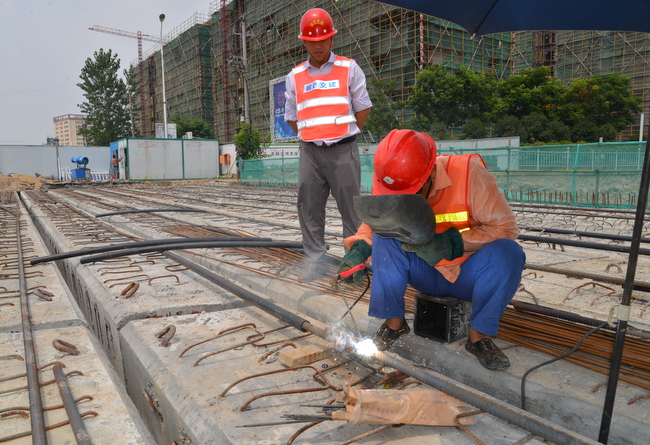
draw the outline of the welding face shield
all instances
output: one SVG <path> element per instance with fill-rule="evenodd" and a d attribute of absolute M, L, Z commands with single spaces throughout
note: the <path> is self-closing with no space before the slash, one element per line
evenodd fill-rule
<path fill-rule="evenodd" d="M 373 233 L 381 237 L 392 238 L 404 243 L 415 244 L 424 244 L 432 238 L 435 232 L 435 217 L 431 207 L 424 196 L 419 194 L 392 194 L 388 195 L 366 195 L 354 197 L 354 208 L 359 218 L 373 229 Z"/>

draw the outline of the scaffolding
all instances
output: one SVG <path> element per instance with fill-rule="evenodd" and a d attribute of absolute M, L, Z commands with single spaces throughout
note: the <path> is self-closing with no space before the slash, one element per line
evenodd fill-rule
<path fill-rule="evenodd" d="M 537 32 L 518 32 L 513 40 L 516 44 L 512 48 L 516 73 L 542 65 L 552 66 L 554 76 L 567 85 L 577 79 L 589 78 L 597 74 L 606 74 L 617 73 L 630 78 L 632 91 L 635 96 L 642 98 L 642 110 L 650 110 L 650 37 L 647 33 L 606 31 L 556 31 L 543 33 Z M 641 131 L 639 120 L 621 133 L 621 140 L 636 140 Z"/>
<path fill-rule="evenodd" d="M 334 53 L 355 59 L 366 75 L 369 86 L 374 79 L 384 83 L 394 81 L 396 88 L 391 100 L 405 100 L 410 97 L 418 72 L 432 65 L 442 65 L 453 69 L 464 65 L 475 72 L 492 74 L 498 79 L 507 78 L 529 68 L 550 66 L 554 76 L 568 84 L 575 79 L 616 72 L 631 78 L 634 95 L 643 98 L 643 109 L 650 109 L 648 35 L 643 33 L 546 31 L 504 33 L 475 37 L 453 23 L 371 0 L 307 0 L 299 3 L 291 0 L 267 0 L 263 2 L 248 0 L 214 0 L 210 6 L 212 17 L 180 29 L 165 48 L 166 77 L 170 78 L 167 95 L 170 112 L 200 117 L 214 127 L 217 138 L 224 143 L 230 143 L 245 120 L 265 138 L 270 136 L 273 117 L 269 96 L 269 82 L 287 75 L 292 68 L 307 59 L 307 52 L 298 36 L 301 16 L 308 9 L 318 7 L 325 9 L 332 15 L 338 31 L 334 39 Z M 162 114 L 161 87 L 159 79 L 159 55 L 153 54 L 145 63 L 146 76 L 143 88 L 149 95 L 147 118 L 149 134 L 153 134 L 153 124 Z M 403 126 L 413 118 L 411 110 L 404 110 L 403 115 L 397 116 Z M 621 135 L 626 140 L 640 131 L 637 123 Z M 372 143 L 372 136 L 364 132 L 361 142 Z"/>
<path fill-rule="evenodd" d="M 186 117 L 199 118 L 209 123 L 214 122 L 212 91 L 212 76 L 211 18 L 205 14 L 195 13 L 192 17 L 176 27 L 162 39 L 166 42 L 164 47 L 165 85 L 169 117 L 179 114 Z M 156 45 L 143 56 L 142 70 L 144 82 L 141 86 L 145 103 L 141 127 L 143 137 L 155 137 L 155 123 L 163 123 L 163 100 L 160 52 L 160 45 Z"/>

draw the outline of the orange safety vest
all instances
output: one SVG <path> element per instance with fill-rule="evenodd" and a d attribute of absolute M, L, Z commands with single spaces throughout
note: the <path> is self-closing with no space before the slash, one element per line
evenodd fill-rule
<path fill-rule="evenodd" d="M 296 92 L 296 107 L 298 120 L 297 124 L 300 138 L 305 141 L 309 141 L 340 138 L 346 137 L 350 130 L 350 123 L 356 122 L 352 109 L 349 92 L 349 76 L 351 60 L 337 55 L 331 73 L 311 77 L 304 62 L 293 69 Z"/>
<path fill-rule="evenodd" d="M 436 233 L 441 233 L 452 227 L 456 228 L 461 232 L 471 229 L 470 228 L 468 200 L 469 180 L 469 167 L 472 156 L 477 156 L 481 163 L 485 164 L 480 155 L 475 154 L 449 155 L 442 155 L 448 157 L 445 169 L 452 182 L 452 186 L 445 188 L 441 193 L 436 202 L 428 201 L 434 212 L 436 223 Z M 435 265 L 441 265 L 459 264 L 466 260 L 469 256 L 465 255 L 450 261 L 444 259 Z"/>

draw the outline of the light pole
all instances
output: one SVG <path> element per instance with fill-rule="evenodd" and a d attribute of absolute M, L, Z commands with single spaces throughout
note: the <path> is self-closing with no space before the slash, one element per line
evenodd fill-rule
<path fill-rule="evenodd" d="M 165 77 L 164 60 L 164 54 L 163 50 L 164 46 L 163 36 L 162 32 L 163 24 L 165 18 L 165 14 L 160 14 L 159 19 L 161 23 L 160 33 L 161 51 L 161 61 L 162 83 L 163 105 L 164 129 L 164 138 L 168 138 L 167 118 L 166 101 Z"/>
<path fill-rule="evenodd" d="M 57 180 L 61 181 L 61 170 L 59 154 L 59 142 L 60 142 L 59 138 L 55 137 L 53 141 L 55 145 L 56 151 L 57 171 Z"/>

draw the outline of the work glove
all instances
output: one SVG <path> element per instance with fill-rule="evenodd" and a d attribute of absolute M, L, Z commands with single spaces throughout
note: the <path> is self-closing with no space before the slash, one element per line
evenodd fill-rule
<path fill-rule="evenodd" d="M 365 262 L 371 255 L 372 251 L 372 247 L 364 240 L 357 240 L 351 247 L 348 253 L 343 258 L 337 273 L 337 275 Z M 352 276 L 352 281 L 357 284 L 362 283 L 364 278 L 364 271 L 357 271 Z"/>
<path fill-rule="evenodd" d="M 415 253 L 419 257 L 426 261 L 430 266 L 434 266 L 443 259 L 448 260 L 453 260 L 463 255 L 464 251 L 464 245 L 460 232 L 453 227 L 442 233 L 435 234 L 431 240 L 423 244 L 411 244 L 403 243 L 402 248 L 406 251 Z"/>

